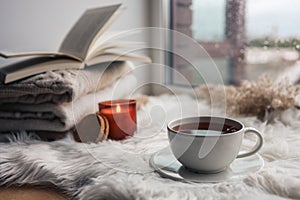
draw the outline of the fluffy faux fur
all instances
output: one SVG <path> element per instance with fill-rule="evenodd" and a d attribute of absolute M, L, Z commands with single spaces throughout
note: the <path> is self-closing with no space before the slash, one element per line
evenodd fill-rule
<path fill-rule="evenodd" d="M 238 118 L 248 126 L 252 126 L 262 131 L 265 140 L 265 144 L 260 152 L 265 161 L 265 166 L 261 171 L 237 179 L 214 184 L 196 184 L 184 183 L 162 178 L 149 166 L 149 159 L 152 154 L 168 145 L 166 130 L 167 122 L 178 117 L 211 114 L 213 110 L 204 102 L 199 102 L 188 96 L 167 96 L 151 97 L 148 104 L 141 107 L 138 113 L 138 133 L 131 138 L 121 141 L 107 141 L 97 144 L 86 144 L 76 143 L 70 138 L 49 143 L 40 141 L 30 135 L 21 133 L 10 137 L 11 142 L 0 144 L 0 185 L 16 185 L 29 184 L 55 186 L 76 199 L 178 199 L 282 199 L 289 198 L 300 199 L 300 112 L 296 110 L 287 110 L 272 124 L 263 123 L 252 117 Z M 250 137 L 244 140 L 245 149 L 253 144 L 254 138 Z M 214 107 L 213 114 L 224 115 L 218 109 Z"/>

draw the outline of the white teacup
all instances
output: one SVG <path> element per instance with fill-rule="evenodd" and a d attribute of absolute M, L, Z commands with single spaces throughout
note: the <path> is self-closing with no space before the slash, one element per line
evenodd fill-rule
<path fill-rule="evenodd" d="M 263 145 L 263 139 L 259 131 L 253 128 L 245 128 L 242 123 L 234 119 L 208 116 L 202 116 L 200 117 L 194 117 L 175 120 L 168 124 L 168 135 L 171 149 L 176 158 L 182 165 L 191 170 L 203 173 L 216 173 L 224 170 L 237 158 L 241 158 L 255 154 Z M 243 153 L 239 153 L 243 138 L 245 133 L 253 133 L 258 137 L 256 144 L 249 152 Z"/>

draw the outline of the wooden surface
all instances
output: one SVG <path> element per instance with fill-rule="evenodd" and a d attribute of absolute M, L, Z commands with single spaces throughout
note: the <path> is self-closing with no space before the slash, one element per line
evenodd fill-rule
<path fill-rule="evenodd" d="M 44 189 L 29 187 L 11 187 L 7 188 L 3 187 L 0 187 L 0 200 L 67 200 L 68 198 L 52 189 Z"/>

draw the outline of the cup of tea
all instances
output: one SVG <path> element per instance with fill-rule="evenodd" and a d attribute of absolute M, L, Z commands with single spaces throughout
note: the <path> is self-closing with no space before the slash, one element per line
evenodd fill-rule
<path fill-rule="evenodd" d="M 240 122 L 236 120 L 228 118 L 208 116 L 201 116 L 199 117 L 194 117 L 179 119 L 170 122 L 167 127 L 170 147 L 174 155 L 179 162 L 188 169 L 194 171 L 201 173 L 216 173 L 224 170 L 236 159 L 252 155 L 259 151 L 263 144 L 263 138 L 260 132 L 254 128 L 246 127 Z M 240 148 L 245 134 L 249 134 L 254 133 L 257 137 L 256 143 L 252 149 L 244 153 L 240 153 Z"/>

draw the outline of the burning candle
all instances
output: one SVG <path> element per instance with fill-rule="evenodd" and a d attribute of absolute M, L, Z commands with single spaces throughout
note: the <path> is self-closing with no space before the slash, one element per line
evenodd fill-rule
<path fill-rule="evenodd" d="M 132 136 L 137 129 L 136 122 L 136 101 L 131 99 L 129 100 L 118 100 L 101 102 L 98 104 L 99 108 L 99 113 L 106 117 L 108 121 L 109 125 L 109 133 L 108 137 L 111 139 L 117 140 L 121 140 L 128 136 Z"/>

